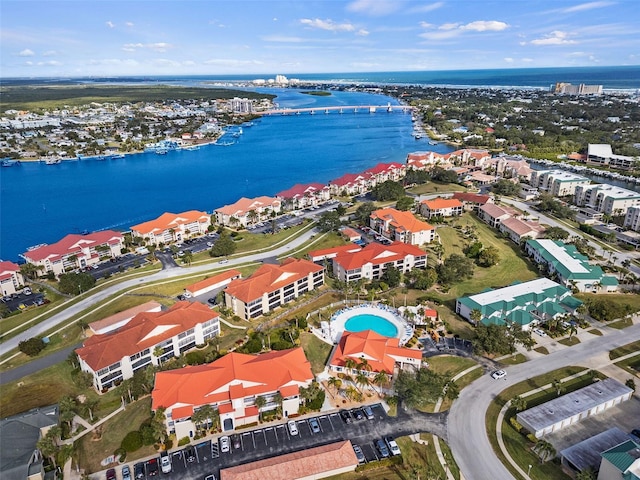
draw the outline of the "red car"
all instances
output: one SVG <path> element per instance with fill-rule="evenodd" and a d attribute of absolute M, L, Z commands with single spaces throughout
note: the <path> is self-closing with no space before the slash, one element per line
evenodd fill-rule
<path fill-rule="evenodd" d="M 108 469 L 106 473 L 106 480 L 116 480 L 116 473 L 115 469 Z"/>

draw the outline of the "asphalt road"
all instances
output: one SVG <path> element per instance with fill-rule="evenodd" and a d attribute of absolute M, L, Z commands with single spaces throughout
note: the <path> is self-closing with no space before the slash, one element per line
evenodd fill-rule
<path fill-rule="evenodd" d="M 6 340 L 0 344 L 0 356 L 5 354 L 16 348 L 19 342 L 45 333 L 88 308 L 101 302 L 118 293 L 123 292 L 133 287 L 137 287 L 149 282 L 173 278 L 179 276 L 208 271 L 219 266 L 214 263 L 180 268 L 166 269 L 144 277 L 128 280 L 108 287 L 96 293 L 65 309 L 61 312 L 41 322 L 16 336 Z M 253 254 L 234 259 L 230 259 L 224 265 L 225 269 L 235 265 L 258 261 L 267 258 L 286 254 L 302 245 L 318 233 L 317 229 L 313 228 L 286 244 L 262 253 Z"/>
<path fill-rule="evenodd" d="M 448 428 L 449 446 L 466 480 L 508 480 L 514 478 L 498 458 L 494 452 L 486 432 L 485 413 L 493 400 L 503 389 L 528 379 L 562 367 L 574 365 L 597 369 L 597 364 L 589 363 L 589 359 L 610 350 L 634 341 L 640 338 L 640 323 L 622 330 L 618 330 L 604 327 L 606 334 L 600 337 L 596 336 L 589 340 L 546 356 L 537 358 L 518 365 L 506 367 L 507 377 L 503 380 L 494 380 L 487 374 L 472 383 L 461 391 L 458 399 L 453 403 L 448 420 Z"/>
<path fill-rule="evenodd" d="M 3 385 L 39 371 L 66 360 L 71 352 L 82 345 L 82 342 L 34 360 L 20 366 L 4 372 L 0 372 L 0 385 Z"/>

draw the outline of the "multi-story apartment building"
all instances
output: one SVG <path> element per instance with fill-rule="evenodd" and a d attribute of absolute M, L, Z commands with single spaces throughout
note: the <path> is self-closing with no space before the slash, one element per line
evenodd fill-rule
<path fill-rule="evenodd" d="M 289 189 L 276 194 L 276 198 L 282 200 L 286 210 L 297 210 L 312 206 L 316 206 L 330 199 L 330 188 L 326 185 L 319 183 L 312 183 L 308 184 L 297 184 Z M 287 202 L 289 205 L 287 208 Z"/>
<path fill-rule="evenodd" d="M 3 296 L 14 294 L 24 285 L 24 279 L 20 271 L 19 265 L 8 261 L 0 261 L 0 294 Z"/>
<path fill-rule="evenodd" d="M 531 238 L 536 238 L 544 232 L 544 228 L 538 223 L 524 220 L 513 217 L 510 217 L 503 220 L 499 223 L 498 228 L 502 234 L 507 236 L 514 242 L 519 245 L 523 240 Z"/>
<path fill-rule="evenodd" d="M 141 238 L 145 240 L 147 244 L 158 245 L 162 244 L 166 245 L 175 242 L 181 242 L 191 237 L 207 233 L 208 228 L 211 224 L 211 216 L 205 212 L 193 210 L 177 214 L 171 213 L 164 213 L 159 217 L 153 220 L 136 225 L 131 227 L 132 236 Z"/>
<path fill-rule="evenodd" d="M 452 198 L 436 198 L 429 200 L 423 200 L 420 204 L 420 212 L 424 217 L 429 219 L 436 216 L 448 217 L 460 215 L 464 212 L 463 204 L 458 199 Z"/>
<path fill-rule="evenodd" d="M 229 100 L 229 104 L 230 108 L 233 113 L 248 114 L 252 113 L 253 109 L 252 101 L 248 98 L 244 98 L 234 97 L 233 99 Z"/>
<path fill-rule="evenodd" d="M 368 177 L 360 173 L 358 174 L 346 174 L 336 179 L 330 181 L 329 184 L 331 195 L 336 196 L 348 196 L 360 194 L 368 191 L 371 187 Z"/>
<path fill-rule="evenodd" d="M 380 163 L 373 167 L 363 172 L 364 175 L 369 177 L 373 187 L 374 186 L 389 180 L 394 181 L 399 181 L 404 178 L 406 171 L 406 166 L 399 163 L 391 162 L 393 163 Z"/>
<path fill-rule="evenodd" d="M 248 278 L 233 280 L 225 290 L 225 305 L 241 318 L 247 320 L 258 317 L 292 301 L 307 292 L 321 287 L 324 283 L 324 268 L 307 260 L 301 259 L 288 258 L 280 265 L 264 264 Z"/>
<path fill-rule="evenodd" d="M 192 416 L 199 408 L 208 405 L 217 410 L 223 431 L 228 431 L 247 424 L 258 422 L 260 412 L 275 410 L 280 407 L 285 417 L 298 415 L 301 402 L 300 389 L 309 386 L 314 379 L 310 364 L 301 347 L 291 349 L 271 352 L 258 355 L 251 355 L 232 352 L 209 364 L 187 367 L 180 369 L 158 372 L 156 376 L 154 389 L 152 393 L 152 409 L 165 408 L 167 434 L 175 434 L 177 438 L 193 437 L 196 431 Z M 266 400 L 264 406 L 258 407 L 256 400 L 259 396 Z"/>
<path fill-rule="evenodd" d="M 430 243 L 435 238 L 435 228 L 431 225 L 423 221 L 417 219 L 411 212 L 405 211 L 401 211 L 391 208 L 385 208 L 374 211 L 370 216 L 370 226 L 375 232 L 392 241 L 397 241 L 413 245 L 420 245 Z"/>
<path fill-rule="evenodd" d="M 216 220 L 218 224 L 234 227 L 245 227 L 253 223 L 259 222 L 270 217 L 271 215 L 280 213 L 282 204 L 281 199 L 265 196 L 261 196 L 252 199 L 243 197 L 233 204 L 224 206 L 215 210 Z"/>
<path fill-rule="evenodd" d="M 124 238 L 121 233 L 111 230 L 106 230 L 85 235 L 71 234 L 53 244 L 34 247 L 21 255 L 27 262 L 39 267 L 38 275 L 45 275 L 51 272 L 57 276 L 69 271 L 79 268 L 86 268 L 96 264 L 105 259 L 115 258 L 120 256 L 124 247 Z"/>
<path fill-rule="evenodd" d="M 93 335 L 85 340 L 82 347 L 76 350 L 82 370 L 93 375 L 93 384 L 97 391 L 104 391 L 133 376 L 136 371 L 149 365 L 157 365 L 171 358 L 179 356 L 219 334 L 220 330 L 218 314 L 201 303 L 176 302 L 169 310 L 158 312 L 143 312 L 136 315 L 124 325 L 115 331 L 99 335 Z"/>
<path fill-rule="evenodd" d="M 631 230 L 636 231 L 640 231 L 640 206 L 633 206 L 628 208 L 624 221 L 624 227 Z"/>
<path fill-rule="evenodd" d="M 594 184 L 592 185 L 582 185 L 575 188 L 574 203 L 581 207 L 587 207 L 599 212 L 607 215 L 618 216 L 625 215 L 629 207 L 640 206 L 640 193 L 615 186 L 607 184 Z"/>
<path fill-rule="evenodd" d="M 362 279 L 368 280 L 379 279 L 389 267 L 395 267 L 405 274 L 415 268 L 426 268 L 427 262 L 427 253 L 416 246 L 394 241 L 391 245 L 384 245 L 377 243 L 370 243 L 360 250 L 355 252 L 341 251 L 335 257 L 331 258 L 334 276 L 342 281 L 356 281 Z"/>
<path fill-rule="evenodd" d="M 634 168 L 640 160 L 640 157 L 633 157 L 613 154 L 611 144 L 589 144 L 587 154 L 586 163 L 591 164 L 604 166 L 624 170 L 628 170 Z"/>
<path fill-rule="evenodd" d="M 493 228 L 499 228 L 499 224 L 506 219 L 516 216 L 518 212 L 515 210 L 507 206 L 499 206 L 492 203 L 488 203 L 478 208 L 478 217 Z"/>
<path fill-rule="evenodd" d="M 566 171 L 555 169 L 557 170 L 547 170 L 533 171 L 531 174 L 531 185 L 541 191 L 546 192 L 554 196 L 559 197 L 574 195 L 575 191 L 578 186 L 585 186 L 590 185 L 591 181 L 589 178 Z"/>

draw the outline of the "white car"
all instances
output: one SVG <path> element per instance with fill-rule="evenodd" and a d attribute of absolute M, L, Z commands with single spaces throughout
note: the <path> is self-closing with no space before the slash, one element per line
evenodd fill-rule
<path fill-rule="evenodd" d="M 166 474 L 171 472 L 172 468 L 170 457 L 168 455 L 166 451 L 162 452 L 160 460 L 161 468 L 162 472 Z"/>
<path fill-rule="evenodd" d="M 535 328 L 534 327 L 533 332 L 542 337 L 547 337 L 547 335 L 545 331 L 539 328 Z"/>
<path fill-rule="evenodd" d="M 298 431 L 296 422 L 292 420 L 290 420 L 287 424 L 289 431 L 292 436 L 298 435 Z"/>
<path fill-rule="evenodd" d="M 386 435 L 385 440 L 391 453 L 391 455 L 395 456 L 401 454 L 401 452 L 395 440 L 391 436 L 387 436 Z"/>
<path fill-rule="evenodd" d="M 502 379 L 506 377 L 507 373 L 503 370 L 496 370 L 498 371 L 494 371 L 491 375 L 492 378 L 497 379 Z"/>
<path fill-rule="evenodd" d="M 230 448 L 230 444 L 229 437 L 227 436 L 223 436 L 219 438 L 220 447 L 220 452 L 225 453 L 229 452 Z"/>

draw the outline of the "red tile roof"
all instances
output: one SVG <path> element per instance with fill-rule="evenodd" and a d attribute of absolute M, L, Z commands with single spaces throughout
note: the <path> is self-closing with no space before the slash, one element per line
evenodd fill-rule
<path fill-rule="evenodd" d="M 472 193 L 457 192 L 453 194 L 453 198 L 459 200 L 463 202 L 478 204 L 485 204 L 490 200 L 490 196 Z"/>
<path fill-rule="evenodd" d="M 194 292 L 222 282 L 236 278 L 240 278 L 242 276 L 241 272 L 235 269 L 231 269 L 224 272 L 202 280 L 193 284 L 187 286 L 183 289 L 190 292 Z"/>
<path fill-rule="evenodd" d="M 160 310 L 162 306 L 161 304 L 155 301 L 150 301 L 140 305 L 127 309 L 102 319 L 89 324 L 89 327 L 93 330 L 97 332 L 105 328 L 136 316 L 137 314 L 154 310 Z"/>
<path fill-rule="evenodd" d="M 81 253 L 81 248 L 92 247 L 104 244 L 114 245 L 120 243 L 123 238 L 122 233 L 111 230 L 106 230 L 87 234 L 89 235 L 69 234 L 56 243 L 35 248 L 24 253 L 23 255 L 30 260 L 36 262 L 48 258 L 61 257 L 67 255 L 77 254 Z"/>
<path fill-rule="evenodd" d="M 260 395 L 281 390 L 292 385 L 306 385 L 314 379 L 310 364 L 301 347 L 291 349 L 271 352 L 259 355 L 251 355 L 232 352 L 209 364 L 182 368 L 175 370 L 163 371 L 156 374 L 155 385 L 152 395 L 152 408 L 190 405 L 197 406 L 208 404 L 225 404 L 234 399 Z"/>
<path fill-rule="evenodd" d="M 365 174 L 375 175 L 388 172 L 392 172 L 395 170 L 401 170 L 405 168 L 405 166 L 399 163 L 391 162 L 393 163 L 380 163 L 373 167 L 364 171 Z"/>
<path fill-rule="evenodd" d="M 487 203 L 479 208 L 484 212 L 485 212 L 493 218 L 497 218 L 506 215 L 512 216 L 517 215 L 517 211 L 512 208 L 505 206 L 499 206 L 491 203 Z"/>
<path fill-rule="evenodd" d="M 340 254 L 347 253 L 353 253 L 361 250 L 361 247 L 358 245 L 352 244 L 350 245 L 345 245 L 312 251 L 308 252 L 308 256 L 312 259 L 322 257 L 328 258 L 332 258 Z"/>
<path fill-rule="evenodd" d="M 298 198 L 303 197 L 306 195 L 311 195 L 328 187 L 320 183 L 312 183 L 308 184 L 298 184 L 294 186 L 287 190 L 277 193 L 275 197 L 288 199 L 293 198 Z"/>
<path fill-rule="evenodd" d="M 502 225 L 515 233 L 520 236 L 533 232 L 541 233 L 545 229 L 539 223 L 529 222 L 524 221 L 516 218 L 511 217 L 506 219 L 502 221 Z"/>
<path fill-rule="evenodd" d="M 262 196 L 251 199 L 243 197 L 233 204 L 223 206 L 215 211 L 226 215 L 244 215 L 250 211 L 268 207 L 272 208 L 279 207 L 281 203 L 278 199 L 266 196 Z"/>
<path fill-rule="evenodd" d="M 18 272 L 21 270 L 20 269 L 19 265 L 9 261 L 0 261 L 0 273 L 13 272 Z"/>
<path fill-rule="evenodd" d="M 361 174 L 346 174 L 336 179 L 329 182 L 331 185 L 335 185 L 339 187 L 351 185 L 359 182 L 365 180 L 365 177 Z"/>
<path fill-rule="evenodd" d="M 323 270 L 323 267 L 315 264 L 307 260 L 301 259 L 288 258 L 280 265 L 264 264 L 253 274 L 249 277 L 245 279 L 237 279 L 232 281 L 226 289 L 226 293 L 247 303 L 261 297 L 266 293 L 275 291 L 286 285 L 290 284 L 309 275 L 309 274 Z"/>
<path fill-rule="evenodd" d="M 360 239 L 362 236 L 359 232 L 349 227 L 345 227 L 340 230 L 341 234 L 345 237 L 349 239 Z"/>
<path fill-rule="evenodd" d="M 210 221 L 210 217 L 206 212 L 191 210 L 179 214 L 169 213 L 164 213 L 156 219 L 136 225 L 131 227 L 131 230 L 144 235 L 153 233 L 154 234 L 160 233 L 170 229 L 196 222 L 201 223 L 205 223 Z"/>
<path fill-rule="evenodd" d="M 358 464 L 351 442 L 347 440 L 282 455 L 227 468 L 221 469 L 220 474 L 220 480 L 294 480 L 302 478 L 322 478 L 330 475 L 336 471 L 352 467 L 356 468 Z"/>
<path fill-rule="evenodd" d="M 432 230 L 435 228 L 427 223 L 416 218 L 411 212 L 405 211 L 401 211 L 391 208 L 383 208 L 375 211 L 371 213 L 371 218 L 376 219 L 380 219 L 388 223 L 398 231 L 410 232 L 414 233 L 427 230 Z"/>
<path fill-rule="evenodd" d="M 446 199 L 448 198 L 437 198 L 435 199 L 422 201 L 421 203 L 427 206 L 428 209 L 433 211 L 443 209 L 462 207 L 462 203 L 458 199 L 452 198 Z"/>
<path fill-rule="evenodd" d="M 95 372 L 120 360 L 126 356 L 130 356 L 147 348 L 151 348 L 163 341 L 192 328 L 199 324 L 220 316 L 217 312 L 211 311 L 206 305 L 184 301 L 175 303 L 168 311 L 158 312 L 144 312 L 138 314 L 124 326 L 114 332 L 101 335 L 95 335 L 86 339 L 82 347 L 75 351 Z"/>
<path fill-rule="evenodd" d="M 334 262 L 341 266 L 346 270 L 352 270 L 356 268 L 360 268 L 367 263 L 377 265 L 404 259 L 407 255 L 411 255 L 415 257 L 424 256 L 427 254 L 416 246 L 395 241 L 390 245 L 384 245 L 377 243 L 371 243 L 367 245 L 359 251 L 352 253 L 343 253 L 335 257 Z"/>

